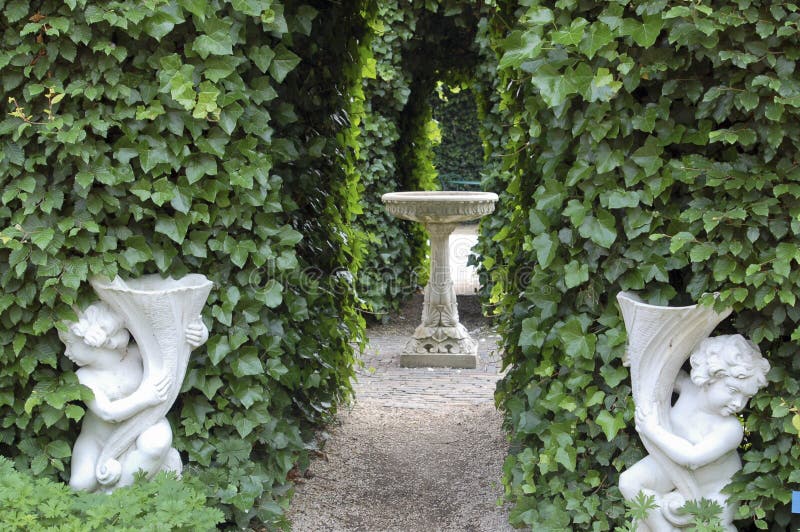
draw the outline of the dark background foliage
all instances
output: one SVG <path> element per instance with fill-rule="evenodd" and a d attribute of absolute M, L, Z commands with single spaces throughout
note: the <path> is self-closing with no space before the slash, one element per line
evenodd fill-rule
<path fill-rule="evenodd" d="M 478 190 L 484 163 L 482 142 L 479 134 L 480 124 L 477 114 L 477 103 L 471 90 L 464 90 L 459 87 L 452 88 L 440 86 L 431 100 L 433 118 L 438 122 L 442 140 L 440 144 L 434 148 L 434 163 L 443 190 Z M 462 183 L 468 181 L 476 183 Z"/>

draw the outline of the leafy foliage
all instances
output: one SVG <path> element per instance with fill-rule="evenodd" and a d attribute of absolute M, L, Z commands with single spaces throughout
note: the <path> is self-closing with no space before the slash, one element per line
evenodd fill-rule
<path fill-rule="evenodd" d="M 360 339 L 363 322 L 357 313 L 352 274 L 360 264 L 362 237 L 350 225 L 358 205 L 355 141 L 359 129 L 348 119 L 354 104 L 348 96 L 360 82 L 361 64 L 356 61 L 367 15 L 358 1 L 345 3 L 245 0 L 200 2 L 189 0 L 26 2 L 0 2 L 0 85 L 4 109 L 0 124 L 0 286 L 0 453 L 13 458 L 20 471 L 62 479 L 88 391 L 78 384 L 55 333 L 54 322 L 75 317 L 71 305 L 83 306 L 93 297 L 86 281 L 89 276 L 205 273 L 215 284 L 204 318 L 213 335 L 206 347 L 194 352 L 181 395 L 171 415 L 176 447 L 193 463 L 214 504 L 221 504 L 227 519 L 245 527 L 253 517 L 266 523 L 280 522 L 288 491 L 287 474 L 306 451 L 309 427 L 328 417 L 349 393 L 354 361 L 351 341 Z"/>
<path fill-rule="evenodd" d="M 732 498 L 741 502 L 739 528 L 784 529 L 789 521 L 790 485 L 798 480 L 800 455 L 790 409 L 798 403 L 798 282 L 799 176 L 794 155 L 800 145 L 797 117 L 798 80 L 796 70 L 798 9 L 795 5 L 756 1 L 676 3 L 652 0 L 643 2 L 503 2 L 488 30 L 488 43 L 497 52 L 500 95 L 484 131 L 491 135 L 488 149 L 506 154 L 496 178 L 503 182 L 498 225 L 484 226 L 483 247 L 492 301 L 497 304 L 509 373 L 497 391 L 513 432 L 516 450 L 506 463 L 506 488 L 516 503 L 513 522 L 541 527 L 604 530 L 622 522 L 622 501 L 616 487 L 619 473 L 640 458 L 643 452 L 633 428 L 628 371 L 621 364 L 626 334 L 613 298 L 621 290 L 635 290 L 651 303 L 679 305 L 710 299 L 702 294 L 720 292 L 719 304 L 733 306 L 735 314 L 718 332 L 739 332 L 757 342 L 772 365 L 768 387 L 751 400 L 745 423 L 744 468 L 730 487 Z"/>
<path fill-rule="evenodd" d="M 480 124 L 477 116 L 475 99 L 472 91 L 442 87 L 438 87 L 435 98 L 432 98 L 433 116 L 438 123 L 442 139 L 441 144 L 434 148 L 434 163 L 440 182 L 444 184 L 443 188 L 449 190 L 463 190 L 469 187 L 453 181 L 479 181 L 484 165 L 482 144 L 479 134 Z"/>
<path fill-rule="evenodd" d="M 112 494 L 75 492 L 64 484 L 45 478 L 36 478 L 17 471 L 9 460 L 0 456 L 0 505 L 4 510 L 0 515 L 0 526 L 7 531 L 35 531 L 46 530 L 68 532 L 119 530 L 178 530 L 182 531 L 215 530 L 223 518 L 222 512 L 206 506 L 206 498 L 202 484 L 190 475 L 179 480 L 163 471 L 147 482 L 138 482 L 131 486 L 115 490 Z"/>

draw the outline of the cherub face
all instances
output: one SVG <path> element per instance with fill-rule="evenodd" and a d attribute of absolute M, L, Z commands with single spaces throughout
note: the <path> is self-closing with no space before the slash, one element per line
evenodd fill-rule
<path fill-rule="evenodd" d="M 723 416 L 729 416 L 739 413 L 745 406 L 754 393 L 753 385 L 749 379 L 738 379 L 734 377 L 727 376 L 712 382 L 707 385 L 707 398 L 709 409 Z"/>

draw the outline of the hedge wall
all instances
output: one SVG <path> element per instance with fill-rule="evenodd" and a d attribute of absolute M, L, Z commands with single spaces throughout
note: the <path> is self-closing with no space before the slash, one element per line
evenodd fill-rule
<path fill-rule="evenodd" d="M 639 291 L 650 303 L 679 305 L 703 299 L 703 293 L 720 292 L 719 304 L 733 306 L 735 313 L 716 333 L 739 332 L 757 342 L 772 365 L 768 387 L 753 398 L 742 420 L 748 433 L 742 451 L 744 467 L 731 486 L 732 497 L 741 501 L 739 530 L 787 528 L 792 487 L 800 480 L 800 447 L 791 421 L 800 399 L 800 358 L 796 357 L 800 315 L 796 297 L 799 287 L 800 171 L 796 154 L 800 146 L 800 77 L 794 64 L 800 54 L 798 6 L 762 1 L 676 3 L 662 0 L 598 2 L 576 0 L 505 2 L 491 26 L 491 41 L 499 56 L 501 130 L 492 139 L 504 149 L 505 192 L 498 216 L 508 223 L 491 235 L 496 246 L 490 249 L 492 292 L 498 302 L 508 373 L 497 393 L 508 414 L 516 452 L 507 462 L 506 492 L 517 502 L 512 521 L 541 528 L 607 530 L 622 523 L 624 506 L 616 486 L 619 474 L 644 454 L 633 427 L 628 370 L 621 363 L 626 336 L 614 298 L 621 289 Z"/>
<path fill-rule="evenodd" d="M 360 339 L 363 322 L 356 313 L 352 276 L 360 261 L 361 238 L 349 225 L 358 205 L 355 141 L 359 130 L 349 119 L 352 93 L 360 81 L 359 48 L 369 15 L 359 2 L 245 0 L 46 1 L 0 0 L 0 82 L 3 110 L 0 120 L 0 286 L 0 454 L 12 458 L 19 470 L 62 480 L 88 392 L 78 382 L 54 330 L 55 321 L 74 318 L 71 305 L 84 306 L 94 297 L 85 280 L 92 275 L 119 275 L 204 273 L 216 283 L 204 315 L 212 339 L 193 355 L 182 393 L 171 414 L 176 446 L 229 520 L 245 527 L 252 518 L 265 523 L 280 522 L 289 487 L 285 478 L 309 444 L 308 427 L 330 415 L 350 389 L 353 361 L 351 341 Z"/>
<path fill-rule="evenodd" d="M 402 60 L 406 44 L 414 35 L 414 21 L 413 10 L 404 7 L 402 1 L 379 2 L 373 24 L 370 45 L 364 58 L 363 81 L 364 106 L 360 119 L 361 128 L 359 142 L 360 146 L 358 167 L 362 177 L 360 187 L 362 212 L 356 223 L 367 236 L 369 242 L 365 251 L 365 261 L 358 278 L 358 293 L 366 305 L 367 315 L 375 319 L 383 318 L 387 311 L 397 308 L 424 281 L 425 237 L 418 224 L 397 219 L 387 214 L 380 199 L 384 193 L 402 190 L 430 189 L 432 184 L 400 173 L 397 152 L 402 133 L 398 123 L 409 103 L 411 76 L 402 69 Z"/>
<path fill-rule="evenodd" d="M 440 183 L 444 185 L 443 189 L 456 190 L 476 189 L 469 187 L 451 182 L 462 180 L 479 181 L 484 167 L 483 149 L 479 131 L 480 129 L 474 91 L 457 87 L 448 87 L 440 86 L 431 101 L 433 116 L 439 127 L 442 139 L 441 144 L 434 149 L 434 163 Z"/>

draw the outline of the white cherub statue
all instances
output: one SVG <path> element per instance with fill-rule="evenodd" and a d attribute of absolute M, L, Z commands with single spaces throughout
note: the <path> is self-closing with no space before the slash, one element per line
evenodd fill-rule
<path fill-rule="evenodd" d="M 721 491 L 742 466 L 737 450 L 744 436 L 743 427 L 737 415 L 757 391 L 766 385 L 766 375 L 770 368 L 768 361 L 762 357 L 759 348 L 739 334 L 705 338 L 690 356 L 691 374 L 680 372 L 672 390 L 679 395 L 669 411 L 670 430 L 662 425 L 655 414 L 658 405 L 644 404 L 636 406 L 636 430 L 670 460 L 691 473 L 700 496 L 718 503 L 723 507 L 721 521 L 727 530 L 736 531 L 733 523 L 735 508 Z M 639 492 L 654 496 L 659 509 L 653 510 L 639 527 L 639 531 L 665 532 L 678 530 L 688 524 L 688 517 L 677 512 L 686 502 L 686 497 L 679 492 L 670 475 L 653 456 L 647 456 L 621 474 L 619 486 L 624 497 L 629 500 L 636 498 Z"/>
<path fill-rule="evenodd" d="M 76 372 L 80 382 L 92 390 L 94 398 L 88 402 L 80 434 L 73 447 L 70 486 L 77 490 L 95 491 L 101 488 L 108 491 L 118 487 L 132 484 L 136 472 L 143 471 L 148 478 L 162 469 L 180 473 L 182 466 L 177 450 L 172 447 L 172 431 L 166 418 L 162 417 L 154 423 L 143 426 L 133 442 L 114 464 L 119 464 L 116 468 L 98 468 L 98 461 L 106 444 L 122 423 L 143 411 L 168 400 L 168 391 L 176 377 L 166 372 L 144 380 L 142 358 L 136 344 L 130 342 L 130 334 L 123 319 L 104 302 L 91 304 L 79 317 L 77 322 L 68 324 L 67 331 L 59 331 L 59 335 L 66 347 L 66 356 L 80 367 Z M 208 330 L 198 316 L 184 331 L 186 341 L 193 349 L 208 340 Z"/>

